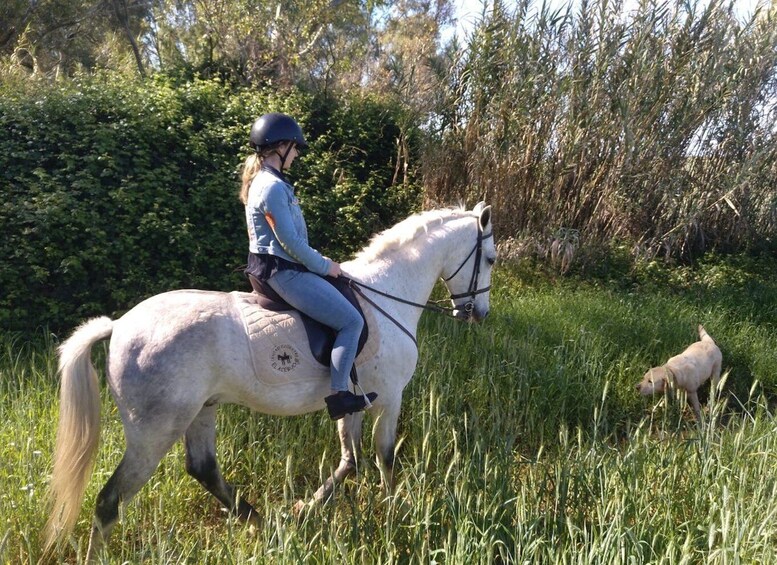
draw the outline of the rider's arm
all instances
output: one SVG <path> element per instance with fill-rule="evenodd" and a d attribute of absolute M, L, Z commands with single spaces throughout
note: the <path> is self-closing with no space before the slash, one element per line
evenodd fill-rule
<path fill-rule="evenodd" d="M 302 214 L 300 210 L 292 210 L 292 206 L 299 206 L 292 202 L 288 192 L 284 187 L 277 185 L 267 192 L 263 211 L 266 219 L 282 248 L 290 256 L 313 272 L 323 276 L 327 275 L 330 269 L 330 260 L 326 259 L 316 250 L 309 246 L 305 231 L 300 232 L 295 225 L 292 213 Z"/>

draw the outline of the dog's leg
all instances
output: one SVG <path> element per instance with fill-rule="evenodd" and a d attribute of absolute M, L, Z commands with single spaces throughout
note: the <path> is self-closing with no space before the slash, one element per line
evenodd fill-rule
<path fill-rule="evenodd" d="M 702 422 L 701 419 L 701 415 L 700 404 L 698 399 L 698 395 L 696 391 L 692 392 L 688 392 L 687 395 L 688 399 L 691 403 L 695 413 L 699 426 Z"/>
<path fill-rule="evenodd" d="M 722 364 L 720 361 L 716 361 L 713 366 L 711 376 L 711 389 L 713 393 L 713 397 L 716 397 L 721 374 Z"/>

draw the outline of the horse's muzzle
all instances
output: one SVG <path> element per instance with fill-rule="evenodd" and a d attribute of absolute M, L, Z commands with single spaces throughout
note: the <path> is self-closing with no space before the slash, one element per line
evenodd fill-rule
<path fill-rule="evenodd" d="M 475 322 L 481 322 L 485 320 L 488 316 L 489 310 L 482 311 L 475 309 L 471 312 L 470 321 Z"/>
<path fill-rule="evenodd" d="M 482 311 L 476 308 L 465 308 L 459 309 L 454 309 L 452 314 L 454 318 L 472 323 L 477 322 L 482 322 L 488 316 L 489 312 L 488 310 Z"/>

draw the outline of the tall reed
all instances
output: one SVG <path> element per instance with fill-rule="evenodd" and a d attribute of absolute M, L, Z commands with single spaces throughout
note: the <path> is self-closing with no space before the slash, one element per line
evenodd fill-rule
<path fill-rule="evenodd" d="M 476 27 L 468 49 L 449 53 L 449 71 L 441 80 L 435 135 L 424 164 L 427 198 L 433 202 L 486 197 L 498 211 L 498 231 L 502 236 L 529 237 L 548 243 L 562 230 L 575 230 L 582 245 L 607 243 L 615 239 L 627 242 L 636 254 L 662 254 L 687 258 L 712 247 L 728 251 L 775 246 L 777 217 L 777 4 L 763 4 L 751 15 L 734 13 L 733 4 L 719 0 L 682 2 L 643 0 L 636 7 L 621 0 L 585 0 L 554 11 L 544 2 L 522 0 L 512 12 L 499 0 Z"/>

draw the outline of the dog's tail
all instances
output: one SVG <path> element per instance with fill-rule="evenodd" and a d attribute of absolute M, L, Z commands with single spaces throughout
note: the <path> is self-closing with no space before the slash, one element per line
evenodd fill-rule
<path fill-rule="evenodd" d="M 698 327 L 698 331 L 700 339 L 701 341 L 707 340 L 712 341 L 714 344 L 714 341 L 711 336 L 707 333 L 704 327 L 700 324 Z"/>

